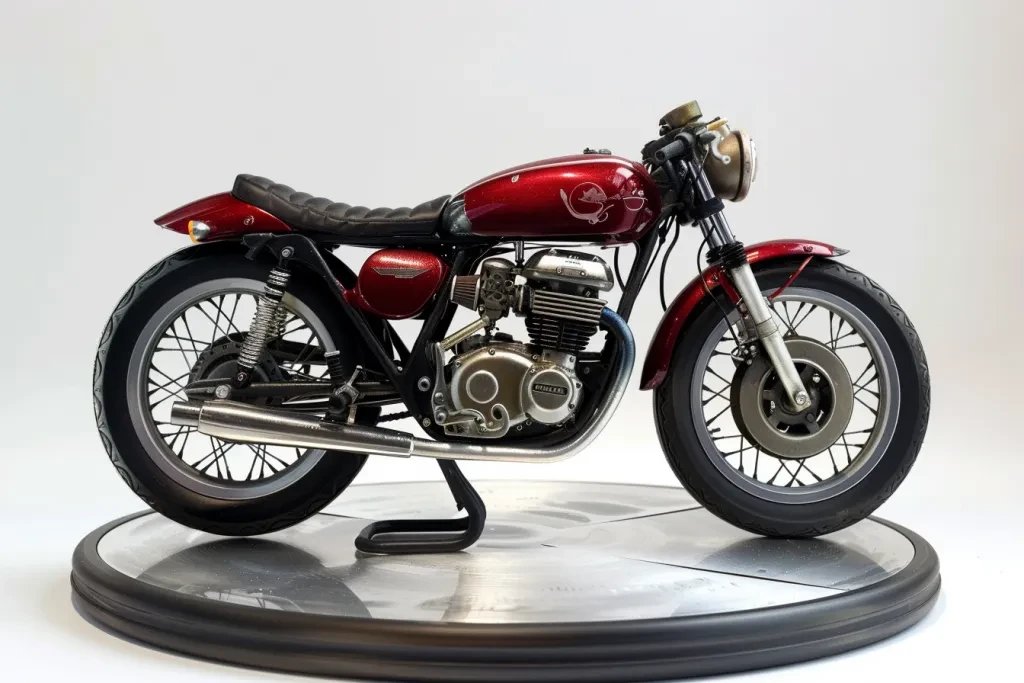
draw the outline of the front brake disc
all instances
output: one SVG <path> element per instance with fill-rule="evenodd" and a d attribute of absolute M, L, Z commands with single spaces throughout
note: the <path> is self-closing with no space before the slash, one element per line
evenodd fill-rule
<path fill-rule="evenodd" d="M 812 339 L 793 337 L 786 340 L 786 344 L 809 393 L 811 404 L 806 410 L 790 410 L 780 383 L 770 360 L 763 354 L 756 355 L 751 364 L 740 363 L 732 382 L 732 410 L 735 421 L 744 436 L 767 453 L 783 459 L 802 459 L 825 451 L 841 438 L 852 417 L 854 402 L 854 386 L 845 365 L 839 357 L 825 345 Z"/>

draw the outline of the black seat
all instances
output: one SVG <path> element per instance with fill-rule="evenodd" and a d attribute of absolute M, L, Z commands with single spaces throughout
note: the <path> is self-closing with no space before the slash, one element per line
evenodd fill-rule
<path fill-rule="evenodd" d="M 231 195 L 261 209 L 299 230 L 352 239 L 430 235 L 437 229 L 442 210 L 450 196 L 446 195 L 411 208 L 370 208 L 334 202 L 304 193 L 262 177 L 247 174 L 237 176 Z"/>

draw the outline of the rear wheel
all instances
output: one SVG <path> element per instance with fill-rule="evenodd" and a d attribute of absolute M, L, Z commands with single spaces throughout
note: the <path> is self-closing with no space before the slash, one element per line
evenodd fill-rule
<path fill-rule="evenodd" d="M 736 347 L 737 313 L 727 323 L 717 306 L 707 306 L 687 328 L 676 350 L 669 375 L 656 392 L 655 409 L 659 435 L 668 460 L 681 482 L 710 511 L 737 526 L 762 535 L 793 537 L 814 536 L 835 531 L 866 517 L 892 494 L 909 470 L 920 449 L 928 419 L 929 383 L 924 351 L 908 318 L 887 293 L 861 274 L 835 261 L 811 262 L 792 285 L 771 302 L 776 320 L 812 400 L 808 410 L 790 410 L 775 372 L 762 351 L 752 357 Z M 785 283 L 795 265 L 761 267 L 756 276 L 766 296 Z"/>
<path fill-rule="evenodd" d="M 154 509 L 185 525 L 222 535 L 247 535 L 264 533 L 290 526 L 321 509 L 349 485 L 366 461 L 366 455 L 227 442 L 169 422 L 170 405 L 186 399 L 183 386 L 199 379 L 230 379 L 236 370 L 236 360 L 270 267 L 230 253 L 191 250 L 181 251 L 151 268 L 125 295 L 106 326 L 96 359 L 95 400 L 99 432 L 113 463 L 127 484 Z M 279 328 L 253 373 L 255 382 L 321 379 L 327 373 L 322 353 L 336 349 L 342 353 L 343 365 L 350 369 L 363 360 L 361 350 L 329 295 L 311 279 L 295 273 L 283 300 Z M 380 410 L 360 411 L 356 417 L 360 423 L 374 423 Z M 301 401 L 284 408 L 302 409 Z"/>

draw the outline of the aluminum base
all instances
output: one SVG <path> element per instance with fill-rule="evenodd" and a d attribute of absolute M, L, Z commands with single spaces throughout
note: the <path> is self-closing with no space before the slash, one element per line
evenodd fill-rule
<path fill-rule="evenodd" d="M 789 663 L 841 652 L 888 637 L 923 618 L 939 591 L 938 559 L 930 545 L 913 532 L 874 518 L 824 538 L 796 541 L 763 539 L 737 530 L 701 509 L 682 489 L 608 484 L 495 482 L 477 485 L 490 514 L 481 540 L 468 551 L 444 555 L 374 556 L 355 551 L 352 540 L 371 519 L 454 516 L 444 482 L 353 486 L 332 506 L 333 514 L 320 514 L 293 528 L 256 538 L 227 539 L 187 529 L 149 512 L 114 521 L 86 536 L 74 553 L 72 581 L 74 601 L 81 612 L 110 629 L 158 646 L 216 660 L 288 671 L 372 679 L 448 681 L 638 681 L 727 672 Z"/>

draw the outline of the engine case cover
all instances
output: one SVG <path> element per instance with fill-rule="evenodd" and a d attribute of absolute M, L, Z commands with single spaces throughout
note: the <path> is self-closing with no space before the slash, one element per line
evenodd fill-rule
<path fill-rule="evenodd" d="M 526 414 L 533 419 L 544 424 L 557 424 L 569 418 L 573 413 L 578 402 L 579 384 L 573 372 L 552 362 L 542 362 L 535 365 L 532 370 L 524 379 L 521 389 L 521 398 Z"/>
<path fill-rule="evenodd" d="M 543 359 L 535 360 L 528 346 L 517 343 L 492 343 L 456 357 L 449 388 L 452 407 L 459 411 L 470 410 L 479 412 L 487 422 L 487 430 L 481 430 L 480 436 L 499 437 L 509 429 L 530 419 L 541 424 L 558 424 L 571 417 L 579 403 L 581 385 L 570 366 L 562 365 L 570 357 L 545 352 Z"/>
<path fill-rule="evenodd" d="M 474 410 L 480 412 L 488 422 L 500 423 L 507 416 L 509 428 L 527 420 L 519 390 L 534 363 L 528 349 L 521 344 L 489 344 L 457 357 L 450 384 L 451 403 L 457 410 Z"/>

